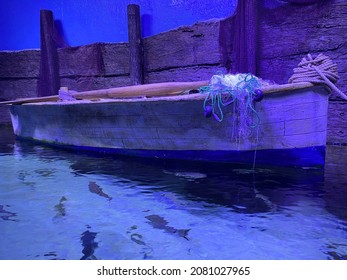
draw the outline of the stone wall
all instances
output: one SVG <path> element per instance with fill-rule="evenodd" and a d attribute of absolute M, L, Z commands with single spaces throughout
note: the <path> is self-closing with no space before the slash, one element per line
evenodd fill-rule
<path fill-rule="evenodd" d="M 192 26 L 186 26 L 150 37 L 143 39 L 145 83 L 149 83 L 169 81 L 188 81 L 207 80 L 219 70 L 225 71 L 225 61 L 230 61 L 226 49 L 230 44 L 229 39 L 222 37 L 230 33 L 231 19 L 215 20 L 198 23 Z M 129 49 L 127 43 L 98 43 L 89 45 L 77 47 L 62 48 L 58 50 L 59 62 L 60 84 L 74 90 L 80 91 L 130 85 L 129 64 Z M 17 98 L 37 96 L 40 61 L 40 50 L 25 50 L 16 52 L 0 52 L 0 100 L 9 100 Z M 10 122 L 7 108 L 0 107 L 0 122 Z"/>
<path fill-rule="evenodd" d="M 323 52 L 338 64 L 340 78 L 337 85 L 343 92 L 347 92 L 347 2 L 342 0 L 327 0 L 311 5 L 286 5 L 273 9 L 259 8 L 258 69 L 257 75 L 262 78 L 272 80 L 277 83 L 286 83 L 293 70 L 304 56 L 309 53 L 316 55 Z M 224 20 L 214 20 L 198 23 L 194 25 L 182 27 L 144 39 L 143 43 L 144 53 L 145 83 L 171 81 L 195 81 L 208 79 L 219 70 L 225 71 L 230 68 L 232 48 L 232 37 L 233 25 L 231 17 Z M 66 86 L 77 91 L 130 85 L 129 71 L 129 52 L 127 43 L 110 44 L 106 42 L 84 46 L 59 49 L 61 86 Z M 36 50 L 25 50 L 17 52 L 0 52 L 0 100 L 7 100 L 23 97 L 36 96 L 38 83 L 40 52 Z M 346 102 L 341 100 L 337 95 L 332 94 L 329 108 L 328 143 L 347 144 L 347 129 Z M 0 107 L 0 123 L 9 122 L 9 116 L 6 108 Z"/>
<path fill-rule="evenodd" d="M 315 56 L 322 53 L 328 56 L 337 64 L 340 78 L 336 85 L 341 90 L 347 95 L 347 1 L 343 0 L 324 0 L 312 5 L 285 5 L 275 9 L 260 9 L 259 24 L 258 75 L 265 79 L 273 80 L 278 83 L 286 83 L 288 79 L 292 74 L 292 70 L 296 67 L 303 57 L 309 53 Z M 347 122 L 346 101 L 342 101 L 335 93 L 332 93 L 329 106 L 328 133 L 328 143 L 335 144 L 347 144 Z"/>

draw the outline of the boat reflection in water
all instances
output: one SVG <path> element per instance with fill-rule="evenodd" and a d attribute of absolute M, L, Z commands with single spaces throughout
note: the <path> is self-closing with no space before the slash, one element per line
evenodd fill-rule
<path fill-rule="evenodd" d="M 1 158 L 10 166 L 16 166 L 2 188 L 5 195 L 2 217 L 12 215 L 9 219 L 17 220 L 12 233 L 5 236 L 2 242 L 9 242 L 11 250 L 2 253 L 1 258 L 11 257 L 41 259 L 53 258 L 78 259 L 273 259 L 345 259 L 347 254 L 346 179 L 343 168 L 337 168 L 339 157 L 346 147 L 328 149 L 326 169 L 304 168 L 283 168 L 268 166 L 257 166 L 202 163 L 168 160 L 154 160 L 126 157 L 119 157 L 57 149 L 24 141 L 16 141 L 10 152 L 8 148 Z M 25 256 L 17 246 L 28 242 L 32 244 Z M 27 239 L 34 234 L 43 238 L 33 243 Z M 31 221 L 32 226 L 28 228 L 24 220 Z M 6 223 L 13 222 L 2 219 Z"/>

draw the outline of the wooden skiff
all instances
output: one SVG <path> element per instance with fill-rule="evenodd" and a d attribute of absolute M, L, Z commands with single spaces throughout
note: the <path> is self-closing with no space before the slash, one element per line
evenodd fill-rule
<path fill-rule="evenodd" d="M 227 106 L 223 109 L 225 118 L 221 123 L 212 118 L 205 118 L 203 110 L 204 94 L 187 94 L 177 95 L 177 91 L 163 90 L 173 95 L 143 92 L 143 97 L 137 90 L 144 86 L 124 87 L 124 89 L 136 87 L 137 95 L 116 96 L 101 94 L 96 91 L 86 99 L 71 101 L 57 102 L 56 97 L 32 99 L 27 103 L 23 100 L 9 102 L 13 129 L 16 137 L 35 140 L 49 144 L 78 149 L 94 150 L 134 156 L 236 163 L 251 163 L 292 166 L 324 166 L 327 125 L 328 91 L 324 86 L 313 86 L 309 82 L 264 88 L 264 97 L 262 101 L 254 104 L 260 120 L 259 125 L 255 128 L 248 127 L 248 132 L 241 137 L 238 133 L 239 127 L 235 120 L 236 111 Z M 204 82 L 184 88 L 196 88 L 206 83 Z M 77 93 L 75 97 L 83 97 Z"/>

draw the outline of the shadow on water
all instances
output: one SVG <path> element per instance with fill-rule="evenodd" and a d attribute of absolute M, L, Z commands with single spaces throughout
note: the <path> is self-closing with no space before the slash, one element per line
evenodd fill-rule
<path fill-rule="evenodd" d="M 83 247 L 82 254 L 83 252 L 83 257 L 82 255 L 81 260 L 97 260 L 97 259 L 94 254 L 96 249 L 98 248 L 98 242 L 95 241 L 96 235 L 97 237 L 97 232 L 95 232 L 89 231 L 90 227 L 88 225 L 87 227 L 88 229 L 81 234 L 81 242 Z"/>
<path fill-rule="evenodd" d="M 5 207 L 7 208 L 10 206 L 8 205 L 0 205 L 0 217 L 2 220 L 9 221 L 16 221 L 16 219 L 14 219 L 17 215 L 16 213 L 6 210 Z"/>
<path fill-rule="evenodd" d="M 329 146 L 327 150 L 327 162 L 324 169 L 324 199 L 326 202 L 326 208 L 333 214 L 345 221 L 347 221 L 347 174 L 346 170 L 347 166 L 347 146 Z"/>
<path fill-rule="evenodd" d="M 283 168 L 273 167 L 258 167 L 254 169 L 250 166 L 212 163 L 200 163 L 180 161 L 108 156 L 101 154 L 64 150 L 36 144 L 29 141 L 15 141 L 11 130 L 4 130 L 3 136 L 0 141 L 7 145 L 0 145 L 1 153 L 11 153 L 15 150 L 24 154 L 33 154 L 44 157 L 61 157 L 71 162 L 71 169 L 77 174 L 97 174 L 114 175 L 137 183 L 136 187 L 144 188 L 143 192 L 168 191 L 177 193 L 191 200 L 208 202 L 226 206 L 237 212 L 248 213 L 254 213 L 272 211 L 275 205 L 289 205 L 296 202 L 297 198 L 294 194 L 316 197 L 322 197 L 326 202 L 328 211 L 347 221 L 347 213 L 345 203 L 347 199 L 347 173 L 344 169 L 347 165 L 347 158 L 340 155 L 347 154 L 347 146 L 327 146 L 326 164 L 324 169 Z M 106 198 L 111 199 L 96 182 L 89 182 L 90 191 Z"/>
<path fill-rule="evenodd" d="M 8 153 L 12 153 L 13 151 L 13 146 L 15 142 L 15 137 L 14 135 L 11 127 L 3 125 L 0 125 L 0 153 L 6 154 Z"/>
<path fill-rule="evenodd" d="M 251 214 L 275 211 L 277 207 L 295 204 L 300 197 L 329 198 L 327 194 L 326 182 L 323 169 L 282 168 L 276 167 L 258 167 L 254 169 L 250 166 L 212 163 L 200 163 L 180 161 L 108 156 L 103 154 L 92 154 L 67 150 L 61 150 L 24 141 L 16 141 L 15 147 L 18 152 L 25 154 L 34 154 L 43 158 L 56 157 L 66 159 L 70 164 L 71 169 L 76 175 L 97 174 L 116 176 L 125 182 L 135 182 L 134 187 L 145 193 L 147 192 L 154 193 L 159 191 L 162 195 L 161 200 L 170 200 L 168 193 L 173 193 L 192 201 L 206 202 L 211 205 L 215 204 L 229 207 L 232 211 Z M 109 200 L 113 199 L 95 182 L 89 182 L 89 191 Z M 334 188 L 339 188 L 340 181 L 336 180 Z M 335 201 L 330 205 L 336 209 Z"/>
<path fill-rule="evenodd" d="M 65 203 L 67 200 L 65 196 L 62 196 L 60 200 L 59 199 L 59 203 L 54 206 L 54 209 L 56 212 L 55 218 L 58 218 L 66 216 L 66 212 Z"/>
<path fill-rule="evenodd" d="M 149 224 L 150 224 L 155 228 L 163 230 L 168 233 L 172 234 L 176 234 L 181 237 L 186 238 L 184 239 L 189 240 L 188 237 L 188 231 L 189 233 L 190 229 L 177 229 L 173 227 L 169 226 L 168 227 L 168 222 L 162 217 L 158 215 L 149 215 L 145 217 L 145 218 L 149 220 Z"/>
<path fill-rule="evenodd" d="M 71 168 L 78 174 L 94 174 L 115 175 L 131 182 L 135 182 L 134 186 L 146 193 L 160 193 L 159 199 L 167 203 L 171 208 L 180 207 L 180 205 L 175 204 L 174 197 L 169 194 L 177 194 L 186 200 L 206 203 L 204 207 L 213 207 L 213 205 L 220 205 L 228 207 L 231 211 L 250 214 L 275 211 L 278 206 L 288 206 L 296 203 L 301 196 L 316 197 L 322 197 L 324 193 L 324 169 L 310 169 L 263 167 L 253 169 L 251 166 L 210 163 L 201 163 L 178 161 L 170 161 L 126 158 L 102 157 L 98 159 L 92 156 L 91 160 L 79 159 L 72 161 Z"/>

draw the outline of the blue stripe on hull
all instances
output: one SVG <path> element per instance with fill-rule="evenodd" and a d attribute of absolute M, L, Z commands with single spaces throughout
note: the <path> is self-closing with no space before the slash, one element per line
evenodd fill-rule
<path fill-rule="evenodd" d="M 257 165 L 296 166 L 304 166 L 311 167 L 324 166 L 325 160 L 325 146 L 320 146 L 300 148 L 268 150 L 246 151 L 231 151 L 219 150 L 215 151 L 193 150 L 186 151 L 156 150 L 125 149 L 103 148 L 80 146 L 64 145 L 39 141 L 38 140 L 26 139 L 39 143 L 57 147 L 83 151 L 89 151 L 101 153 L 150 158 L 188 160 L 210 162 L 216 162 L 242 164 L 253 164 L 254 160 Z"/>
<path fill-rule="evenodd" d="M 199 150 L 191 151 L 174 151 L 152 150 L 127 150 L 105 149 L 98 149 L 92 148 L 92 150 L 100 150 L 109 153 L 109 152 L 128 156 L 147 157 L 170 159 L 191 160 L 197 161 L 220 162 L 242 164 L 253 164 L 254 160 L 256 164 L 266 165 L 287 166 L 324 166 L 325 158 L 325 146 L 317 146 L 319 147 L 299 148 L 293 149 L 271 150 L 245 151 L 203 151 Z"/>

